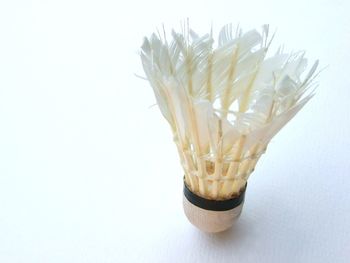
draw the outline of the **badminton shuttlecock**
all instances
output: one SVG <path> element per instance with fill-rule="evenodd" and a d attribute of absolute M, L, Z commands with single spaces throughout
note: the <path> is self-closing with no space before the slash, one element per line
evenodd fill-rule
<path fill-rule="evenodd" d="M 267 52 L 272 39 L 268 35 L 268 26 L 263 26 L 261 32 L 254 30 L 244 33 L 238 28 L 233 30 L 231 24 L 222 28 L 219 34 L 217 44 L 214 44 L 212 33 L 200 36 L 186 26 L 181 33 L 172 31 L 170 43 L 166 37 L 166 33 L 162 36 L 154 34 L 149 38 L 145 38 L 141 50 L 141 58 L 145 73 L 152 87 L 161 112 L 171 127 L 184 171 L 185 190 L 197 200 L 193 202 L 188 194 L 184 200 L 185 211 L 191 222 L 206 231 L 214 232 L 221 231 L 232 225 L 232 218 L 239 216 L 248 177 L 253 172 L 257 162 L 272 138 L 312 97 L 315 84 L 314 79 L 318 61 L 306 72 L 307 62 L 302 51 L 286 55 L 281 48 L 272 56 L 267 56 Z M 234 200 L 239 209 L 225 205 L 225 201 Z M 218 203 L 219 209 L 214 208 Z M 232 214 L 224 213 L 228 211 Z"/>

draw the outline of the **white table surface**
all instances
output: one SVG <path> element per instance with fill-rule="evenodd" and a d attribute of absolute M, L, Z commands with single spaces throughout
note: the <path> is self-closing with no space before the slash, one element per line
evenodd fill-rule
<path fill-rule="evenodd" d="M 193 1 L 189 3 L 185 1 L 45 1 L 1 1 L 0 6 L 0 263 L 26 262 L 233 262 L 350 262 L 350 70 L 350 25 L 348 1 Z M 273 140 L 249 181 L 243 215 L 231 231 L 217 235 L 203 234 L 190 225 L 182 212 L 182 171 L 169 128 L 156 107 L 148 107 L 156 102 L 148 83 L 135 77 L 133 73 L 142 74 L 138 53 L 144 35 L 148 35 L 164 22 L 168 26 L 178 26 L 180 19 L 190 17 L 191 25 L 203 33 L 208 30 L 212 21 L 215 29 L 227 22 L 239 23 L 247 29 L 266 23 L 278 29 L 275 43 L 285 44 L 287 50 L 305 49 L 312 60 L 319 58 L 322 66 L 328 66 L 319 79 L 320 86 L 316 96 Z"/>

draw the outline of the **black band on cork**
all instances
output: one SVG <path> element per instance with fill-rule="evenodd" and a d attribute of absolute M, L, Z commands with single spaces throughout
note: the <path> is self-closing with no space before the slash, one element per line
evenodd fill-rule
<path fill-rule="evenodd" d="M 241 192 L 240 195 L 231 199 L 223 200 L 214 200 L 206 199 L 197 195 L 190 191 L 188 187 L 187 188 L 186 183 L 184 183 L 184 194 L 188 201 L 194 205 L 201 208 L 206 210 L 219 211 L 225 211 L 233 209 L 241 204 L 244 200 L 247 183 L 244 188 Z"/>

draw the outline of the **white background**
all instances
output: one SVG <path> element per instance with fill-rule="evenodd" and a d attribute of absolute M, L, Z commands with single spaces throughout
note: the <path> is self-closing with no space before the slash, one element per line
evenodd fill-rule
<path fill-rule="evenodd" d="M 179 1 L 71 1 L 2 1 L 0 5 L 0 263 L 26 262 L 270 262 L 350 262 L 350 113 L 349 61 L 350 35 L 349 2 L 345 0 L 313 1 Z M 190 17 L 192 27 L 202 33 L 209 31 L 212 21 L 216 30 L 227 22 L 240 23 L 243 28 L 248 29 L 267 23 L 278 30 L 275 43 L 285 43 L 287 50 L 305 49 L 311 60 L 319 58 L 322 67 L 328 66 L 319 79 L 320 85 L 316 96 L 273 140 L 249 181 L 243 215 L 231 231 L 217 235 L 203 234 L 190 225 L 182 212 L 182 171 L 170 130 L 156 107 L 148 107 L 156 102 L 148 82 L 135 78 L 134 73 L 143 74 L 138 53 L 144 35 L 149 35 L 164 22 L 167 27 L 178 27 L 180 20 Z"/>

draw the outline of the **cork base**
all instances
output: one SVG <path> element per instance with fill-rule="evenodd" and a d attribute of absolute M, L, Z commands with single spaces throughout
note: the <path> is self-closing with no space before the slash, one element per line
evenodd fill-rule
<path fill-rule="evenodd" d="M 187 199 L 185 195 L 183 195 L 183 204 L 184 212 L 189 221 L 195 226 L 201 230 L 205 232 L 212 233 L 216 233 L 224 231 L 230 228 L 240 215 L 242 210 L 244 201 L 242 201 L 240 205 L 232 209 L 224 211 L 217 211 L 207 210 L 199 207 L 193 204 Z"/>

